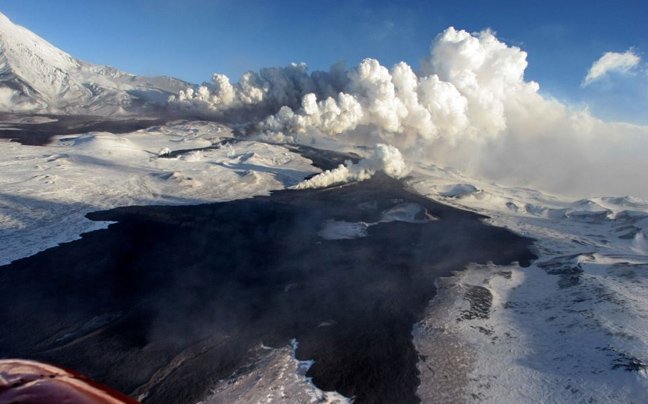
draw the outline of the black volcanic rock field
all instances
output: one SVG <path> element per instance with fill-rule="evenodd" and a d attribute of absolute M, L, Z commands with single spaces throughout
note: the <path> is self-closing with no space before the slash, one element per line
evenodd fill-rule
<path fill-rule="evenodd" d="M 24 145 L 40 146 L 48 144 L 55 136 L 85 133 L 96 131 L 106 131 L 116 134 L 122 134 L 164 124 L 173 120 L 190 117 L 167 114 L 167 116 L 157 116 L 149 118 L 126 117 L 119 119 L 107 117 L 71 115 L 30 115 L 7 113 L 0 112 L 0 139 L 8 139 Z M 50 120 L 45 122 L 32 123 L 28 120 L 35 117 Z"/>
<path fill-rule="evenodd" d="M 535 257 L 530 251 L 531 240 L 483 223 L 479 215 L 438 204 L 407 189 L 402 182 L 377 173 L 371 180 L 326 189 L 276 192 L 271 196 L 221 203 L 178 207 L 164 206 L 130 207 L 89 214 L 90 220 L 115 221 L 108 229 L 87 233 L 82 238 L 0 268 L 0 323 L 5 327 L 0 336 L 0 357 L 19 357 L 56 363 L 76 370 L 147 403 L 191 403 L 206 396 L 216 380 L 225 379 L 245 363 L 250 349 L 261 344 L 284 347 L 293 337 L 298 340 L 297 359 L 316 361 L 307 373 L 318 387 L 355 398 L 355 403 L 417 403 L 417 354 L 411 341 L 411 331 L 435 293 L 434 279 L 474 263 L 506 264 L 517 261 L 526 266 Z M 326 240 L 317 233 L 327 220 L 378 223 L 382 212 L 404 202 L 418 204 L 438 220 L 416 223 L 397 221 L 369 226 L 367 238 Z"/>

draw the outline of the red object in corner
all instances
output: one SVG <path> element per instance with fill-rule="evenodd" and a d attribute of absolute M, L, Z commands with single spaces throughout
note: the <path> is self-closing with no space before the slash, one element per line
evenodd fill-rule
<path fill-rule="evenodd" d="M 141 404 L 125 395 L 100 384 L 81 374 L 61 367 L 29 360 L 9 359 L 0 361 L 0 404 L 20 403 L 25 404 Z"/>

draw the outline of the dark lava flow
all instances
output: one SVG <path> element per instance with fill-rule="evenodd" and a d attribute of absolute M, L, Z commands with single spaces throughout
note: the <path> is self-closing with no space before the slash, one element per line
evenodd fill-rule
<path fill-rule="evenodd" d="M 136 117 L 117 119 L 109 117 L 76 115 L 28 115 L 5 113 L 0 112 L 0 123 L 19 130 L 11 130 L 0 127 L 0 139 L 10 139 L 24 145 L 40 146 L 49 144 L 53 136 L 86 133 L 94 131 L 106 131 L 116 134 L 128 133 L 147 128 L 162 125 L 173 120 L 182 119 L 194 119 L 190 117 L 168 114 L 161 116 L 156 116 L 149 119 L 144 119 Z M 11 122 L 18 118 L 35 116 L 53 119 L 53 122 L 33 123 Z"/>
<path fill-rule="evenodd" d="M 80 371 L 99 381 L 149 403 L 192 403 L 206 396 L 216 380 L 225 378 L 244 365 L 250 349 L 259 345 L 284 346 L 294 337 L 299 343 L 297 358 L 316 360 L 308 373 L 318 387 L 355 398 L 355 403 L 417 403 L 417 355 L 411 340 L 411 331 L 435 293 L 434 280 L 471 263 L 527 264 L 536 257 L 529 251 L 531 240 L 483 223 L 479 215 L 442 205 L 411 192 L 399 181 L 379 174 L 365 182 L 318 190 L 275 192 L 272 196 L 195 206 L 172 207 L 164 206 L 130 207 L 89 214 L 92 220 L 116 221 L 107 229 L 84 234 L 82 238 L 0 268 L 0 357 L 18 357 L 49 361 Z M 328 219 L 377 223 L 383 211 L 403 202 L 417 203 L 440 220 L 422 223 L 392 222 L 370 226 L 367 237 L 348 240 L 323 240 L 317 232 Z"/>

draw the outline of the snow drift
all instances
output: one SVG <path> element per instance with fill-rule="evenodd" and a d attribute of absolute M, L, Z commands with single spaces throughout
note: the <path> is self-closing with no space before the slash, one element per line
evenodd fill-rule
<path fill-rule="evenodd" d="M 423 59 L 418 73 L 403 61 L 389 69 L 373 59 L 367 59 L 346 72 L 339 63 L 327 71 L 308 74 L 306 64 L 294 64 L 285 68 L 263 69 L 258 73 L 248 72 L 234 85 L 226 76 L 215 74 L 211 83 L 188 89 L 170 100 L 176 108 L 228 119 L 256 120 L 265 116 L 257 129 L 264 133 L 289 135 L 299 141 L 299 133 L 317 133 L 338 138 L 355 144 L 374 145 L 385 141 L 397 147 L 407 156 L 456 167 L 472 175 L 517 185 L 533 186 L 570 196 L 610 194 L 633 194 L 646 197 L 648 192 L 640 173 L 648 171 L 648 159 L 643 158 L 640 151 L 648 148 L 648 128 L 629 124 L 605 122 L 591 115 L 587 109 L 575 109 L 556 100 L 540 96 L 538 83 L 524 79 L 527 52 L 502 42 L 489 30 L 474 34 L 450 27 L 432 41 L 429 57 Z"/>

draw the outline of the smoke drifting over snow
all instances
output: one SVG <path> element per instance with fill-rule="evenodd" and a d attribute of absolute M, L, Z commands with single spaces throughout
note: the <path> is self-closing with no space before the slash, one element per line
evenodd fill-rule
<path fill-rule="evenodd" d="M 526 52 L 499 41 L 490 30 L 475 34 L 449 27 L 432 42 L 430 56 L 422 60 L 420 71 L 416 73 L 407 63 L 398 63 L 389 70 L 374 59 L 367 59 L 346 72 L 341 65 L 333 66 L 329 72 L 314 72 L 309 75 L 304 64 L 247 73 L 234 85 L 224 75 L 214 75 L 212 83 L 182 93 L 172 102 L 176 107 L 233 120 L 248 119 L 262 120 L 258 127 L 264 133 L 291 136 L 299 140 L 299 133 L 319 133 L 357 144 L 372 145 L 384 142 L 397 146 L 407 157 L 453 166 L 470 174 L 516 185 L 532 186 L 571 196 L 632 194 L 648 198 L 642 173 L 648 172 L 648 161 L 641 150 L 648 150 L 648 128 L 620 123 L 608 123 L 595 118 L 586 110 L 574 110 L 558 101 L 540 96 L 538 83 L 524 80 L 524 72 L 527 66 Z M 344 166 L 327 174 L 345 177 Z"/>
<path fill-rule="evenodd" d="M 296 185 L 293 189 L 321 188 L 337 184 L 353 181 L 362 181 L 370 178 L 378 171 L 382 171 L 395 178 L 402 178 L 410 172 L 399 150 L 391 145 L 377 144 L 371 156 L 355 164 L 350 161 L 346 161 L 344 165 L 340 164 L 336 169 L 328 170 Z"/>

